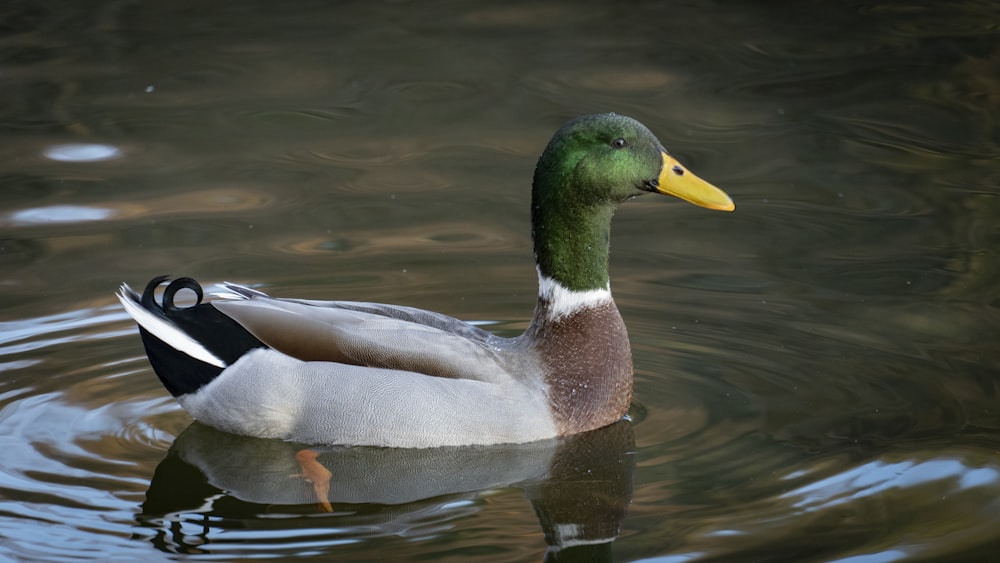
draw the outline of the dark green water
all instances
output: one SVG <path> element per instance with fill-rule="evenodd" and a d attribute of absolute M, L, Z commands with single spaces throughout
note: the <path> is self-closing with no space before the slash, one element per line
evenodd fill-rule
<path fill-rule="evenodd" d="M 237 560 L 292 557 L 355 561 L 588 559 L 669 563 L 693 561 L 992 561 L 1000 544 L 1000 197 L 1000 11 L 993 2 L 765 2 L 753 3 L 469 2 L 14 2 L 0 7 L 0 558 L 16 560 Z M 112 296 L 120 281 L 138 285 L 161 273 L 256 284 L 273 295 L 394 302 L 442 311 L 509 335 L 526 326 L 536 290 L 528 230 L 529 183 L 535 159 L 554 130 L 571 116 L 613 110 L 643 120 L 687 166 L 732 194 L 738 210 L 725 215 L 650 196 L 623 206 L 614 223 L 612 288 L 633 340 L 637 380 L 632 421 L 569 441 L 512 447 L 406 452 L 333 448 L 318 458 L 333 472 L 330 513 L 322 512 L 287 443 L 240 439 L 192 423 L 155 380 L 133 327 Z"/>

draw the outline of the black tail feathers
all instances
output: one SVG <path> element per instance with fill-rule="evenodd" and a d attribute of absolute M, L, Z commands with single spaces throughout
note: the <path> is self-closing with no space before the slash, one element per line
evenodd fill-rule
<path fill-rule="evenodd" d="M 169 282 L 164 290 L 159 303 L 156 299 L 155 290 L 169 280 L 169 276 L 157 276 L 148 283 L 138 301 L 142 308 L 163 319 L 190 337 L 222 362 L 223 366 L 208 363 L 168 343 L 158 335 L 140 326 L 140 333 L 151 364 L 159 379 L 172 395 L 178 396 L 194 392 L 214 379 L 228 366 L 252 349 L 267 347 L 237 322 L 225 315 L 210 303 L 203 303 L 204 293 L 199 283 L 192 278 L 182 277 Z M 174 301 L 176 294 L 183 289 L 194 291 L 197 301 L 189 307 L 178 307 Z"/>

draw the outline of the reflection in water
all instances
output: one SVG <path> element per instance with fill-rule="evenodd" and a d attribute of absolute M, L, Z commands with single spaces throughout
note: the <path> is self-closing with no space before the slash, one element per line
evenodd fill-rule
<path fill-rule="evenodd" d="M 950 482 L 943 492 L 950 496 L 981 487 L 994 487 L 1000 483 L 1000 472 L 997 467 L 968 467 L 958 459 L 932 459 L 925 461 L 904 460 L 891 463 L 880 460 L 864 464 L 831 477 L 814 482 L 782 496 L 795 500 L 793 506 L 800 511 L 809 512 L 829 508 L 855 500 L 873 496 L 895 489 L 900 490 L 940 482 L 939 486 Z"/>
<path fill-rule="evenodd" d="M 638 482 L 626 528 L 646 531 L 629 537 L 629 545 L 649 543 L 669 560 L 688 561 L 836 561 L 855 556 L 878 561 L 887 550 L 918 560 L 934 560 L 935 554 L 981 554 L 940 560 L 978 561 L 995 539 L 993 530 L 1000 503 L 1000 462 L 995 453 L 986 453 L 974 439 L 965 438 L 930 450 L 920 441 L 876 448 L 859 445 L 818 450 L 793 443 L 774 440 L 746 428 L 714 426 L 680 441 L 638 450 L 639 476 L 649 482 Z M 666 450 L 662 458 L 649 460 L 650 453 Z"/>
<path fill-rule="evenodd" d="M 338 447 L 304 450 L 304 445 L 236 436 L 194 423 L 178 437 L 153 477 L 138 521 L 157 532 L 149 540 L 160 549 L 174 553 L 221 553 L 252 557 L 253 546 L 227 544 L 233 529 L 268 529 L 268 553 L 293 553 L 307 545 L 317 547 L 392 535 L 427 539 L 454 525 L 449 522 L 470 518 L 480 510 L 481 498 L 512 486 L 523 488 L 539 519 L 548 549 L 546 560 L 558 561 L 585 555 L 593 560 L 605 560 L 618 533 L 631 498 L 634 461 L 632 425 L 625 420 L 609 427 L 561 440 L 506 446 L 413 449 Z M 321 486 L 316 480 L 321 472 L 329 481 Z M 310 464 L 322 464 L 320 472 Z M 313 451 L 315 457 L 300 454 Z"/>
<path fill-rule="evenodd" d="M 119 157 L 121 153 L 120 149 L 111 145 L 97 144 L 71 143 L 50 146 L 43 151 L 44 156 L 54 161 L 71 162 L 93 162 L 107 160 Z"/>
<path fill-rule="evenodd" d="M 20 210 L 9 214 L 0 221 L 0 226 L 13 225 L 25 226 L 30 225 L 44 225 L 58 223 L 72 223 L 107 220 L 115 216 L 115 210 L 96 207 L 65 205 L 52 206 Z"/>

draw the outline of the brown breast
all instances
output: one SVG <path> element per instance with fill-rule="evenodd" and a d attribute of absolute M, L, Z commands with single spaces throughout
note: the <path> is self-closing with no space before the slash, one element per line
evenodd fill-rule
<path fill-rule="evenodd" d="M 632 357 L 626 328 L 614 301 L 610 301 L 563 316 L 555 320 L 546 319 L 545 302 L 539 302 L 534 321 L 525 336 L 529 335 L 546 370 L 546 377 L 555 418 L 561 434 L 570 434 L 602 427 L 619 420 L 628 410 L 631 398 L 633 377 Z"/>

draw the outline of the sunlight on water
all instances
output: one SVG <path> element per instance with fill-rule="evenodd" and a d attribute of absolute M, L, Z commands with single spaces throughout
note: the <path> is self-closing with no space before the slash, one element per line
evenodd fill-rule
<path fill-rule="evenodd" d="M 44 156 L 52 160 L 64 162 L 93 162 L 109 160 L 121 156 L 121 150 L 113 146 L 98 144 L 86 144 L 78 143 L 76 144 L 68 144 L 54 145 L 47 148 L 43 151 Z"/>
<path fill-rule="evenodd" d="M 960 460 L 947 460 L 939 459 L 920 463 L 910 461 L 894 463 L 873 462 L 824 480 L 818 481 L 798 490 L 791 491 L 784 496 L 788 498 L 799 497 L 793 506 L 808 511 L 828 508 L 855 499 L 881 494 L 888 490 L 918 486 L 946 480 L 955 481 L 955 489 L 944 494 L 953 494 L 972 488 L 996 485 L 1000 480 L 996 468 L 971 468 L 962 464 Z"/>
<path fill-rule="evenodd" d="M 15 225 L 30 225 L 60 223 L 72 223 L 107 220 L 115 214 L 113 210 L 92 207 L 65 205 L 54 206 L 22 210 L 8 214 L 6 220 L 0 220 L 0 224 L 8 223 Z"/>

